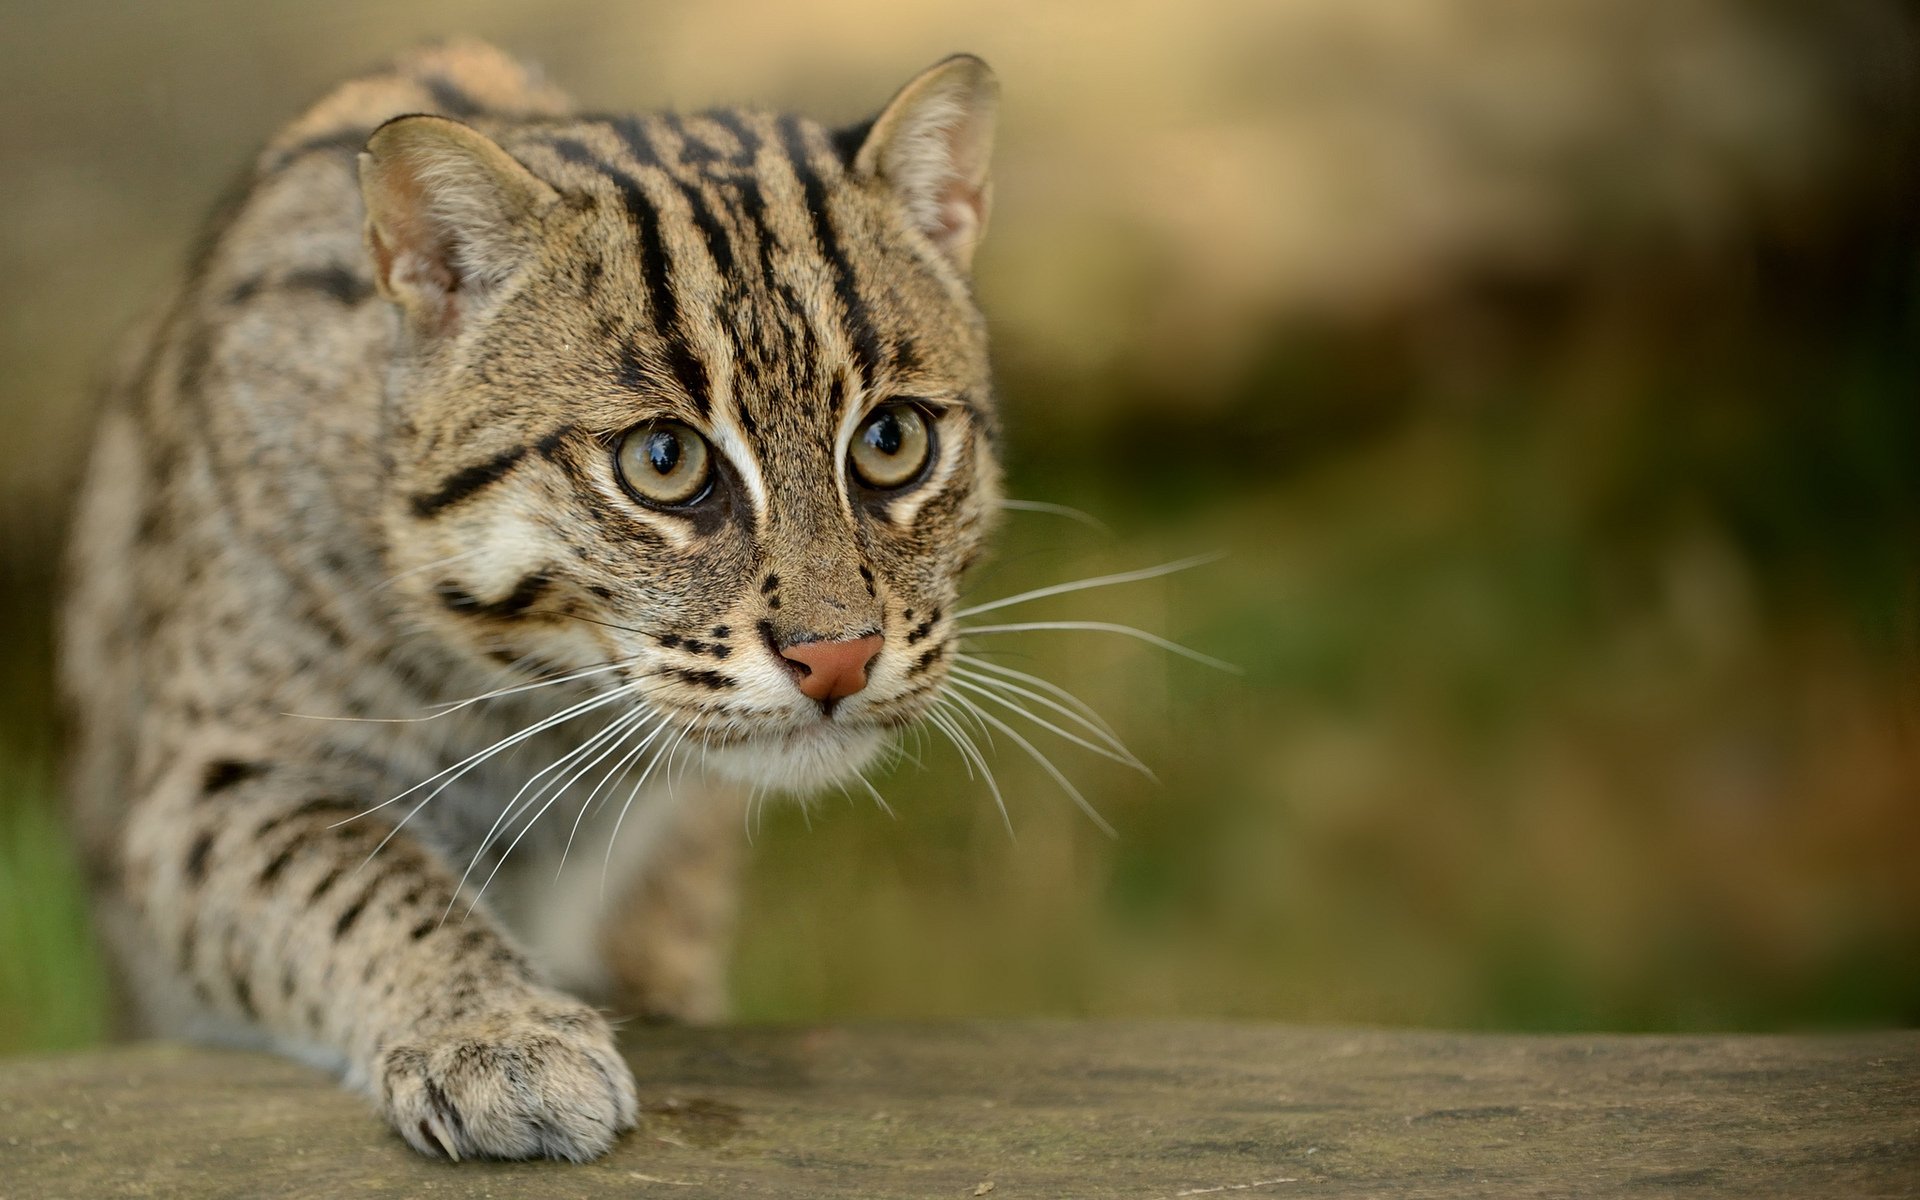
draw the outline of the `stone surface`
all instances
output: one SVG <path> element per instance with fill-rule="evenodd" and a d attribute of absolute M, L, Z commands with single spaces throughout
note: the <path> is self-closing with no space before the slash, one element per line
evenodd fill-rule
<path fill-rule="evenodd" d="M 1920 1196 L 1920 1033 L 1801 1037 L 1528 1037 L 1286 1028 L 1253 1025 L 1021 1023 L 636 1032 L 629 1051 L 650 1106 L 642 1125 L 600 1163 L 434 1163 L 416 1155 L 374 1120 L 368 1105 L 309 1068 L 263 1055 L 158 1044 L 0 1061 L 0 1197 L 603 1197 L 1124 1197 L 1142 1200 L 1380 1196 Z"/>

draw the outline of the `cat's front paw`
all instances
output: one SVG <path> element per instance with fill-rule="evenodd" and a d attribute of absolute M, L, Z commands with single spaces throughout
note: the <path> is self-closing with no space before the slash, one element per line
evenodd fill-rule
<path fill-rule="evenodd" d="M 634 1082 L 603 1017 L 583 1005 L 557 998 L 451 1022 L 388 1048 L 381 1057 L 376 1078 L 385 1115 L 397 1131 L 420 1152 L 436 1157 L 517 1159 L 547 1157 L 584 1161 L 604 1155 L 619 1132 L 635 1127 L 638 1106 Z"/>

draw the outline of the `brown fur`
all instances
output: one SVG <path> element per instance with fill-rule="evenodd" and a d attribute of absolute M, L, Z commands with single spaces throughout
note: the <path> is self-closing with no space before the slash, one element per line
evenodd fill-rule
<path fill-rule="evenodd" d="M 338 1065 L 423 1153 L 591 1158 L 634 1120 L 637 1093 L 601 1015 L 555 985 L 576 987 L 631 1015 L 717 1016 L 742 783 L 800 792 L 852 776 L 894 730 L 924 714 L 944 679 L 955 592 L 998 512 L 992 385 L 965 267 L 985 219 L 993 84 L 978 60 L 950 59 L 913 82 L 864 135 L 748 110 L 616 119 L 573 116 L 565 99 L 490 47 L 463 43 L 424 51 L 337 90 L 276 136 L 205 240 L 185 286 L 140 344 L 105 412 L 73 542 L 61 679 L 76 721 L 70 786 L 103 924 L 143 1028 L 259 1041 Z M 652 509 L 624 490 L 612 466 L 622 432 L 667 417 L 701 431 L 723 464 L 708 500 L 683 512 Z M 863 492 L 843 463 L 850 430 L 879 405 L 905 396 L 935 420 L 938 450 L 924 481 L 896 495 Z M 778 652 L 796 640 L 883 635 L 865 690 L 827 710 L 800 694 Z M 507 753 L 468 759 L 570 709 Z"/>

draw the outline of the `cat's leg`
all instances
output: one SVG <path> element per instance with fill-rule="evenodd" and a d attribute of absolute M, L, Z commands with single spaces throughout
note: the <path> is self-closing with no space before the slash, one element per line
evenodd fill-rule
<path fill-rule="evenodd" d="M 737 882 L 745 837 L 742 824 L 744 801 L 735 788 L 715 782 L 685 800 L 671 828 L 648 863 L 606 913 L 599 936 L 601 956 L 612 991 L 607 1003 L 617 1012 L 631 1013 L 644 1020 L 707 1023 L 723 1019 L 727 1008 L 726 973 L 736 909 Z"/>
<path fill-rule="evenodd" d="M 457 878 L 437 855 L 403 830 L 392 835 L 394 807 L 361 817 L 376 789 L 281 762 L 196 755 L 143 797 L 130 810 L 121 845 L 127 894 L 150 942 L 137 969 L 166 976 L 143 981 L 148 996 L 180 994 L 199 1026 L 216 1020 L 241 1037 L 257 1030 L 289 1053 L 344 1063 L 349 1081 L 369 1090 L 396 1131 L 423 1153 L 448 1156 L 593 1158 L 636 1121 L 634 1081 L 601 1014 L 545 984 L 482 908 L 464 916 L 466 897 L 454 904 Z"/>

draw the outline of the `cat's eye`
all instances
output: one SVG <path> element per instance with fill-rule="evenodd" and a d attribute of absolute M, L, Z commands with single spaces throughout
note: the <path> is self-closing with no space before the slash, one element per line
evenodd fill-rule
<path fill-rule="evenodd" d="M 657 506 L 682 507 L 699 501 L 708 491 L 712 476 L 712 456 L 705 438 L 682 422 L 662 420 L 640 424 L 624 434 L 616 451 L 616 467 L 623 484 L 642 501 Z"/>
<path fill-rule="evenodd" d="M 856 431 L 849 452 L 850 465 L 859 482 L 876 490 L 897 490 L 918 480 L 932 456 L 932 433 L 927 419 L 919 407 L 904 402 L 882 406 L 868 417 Z"/>

